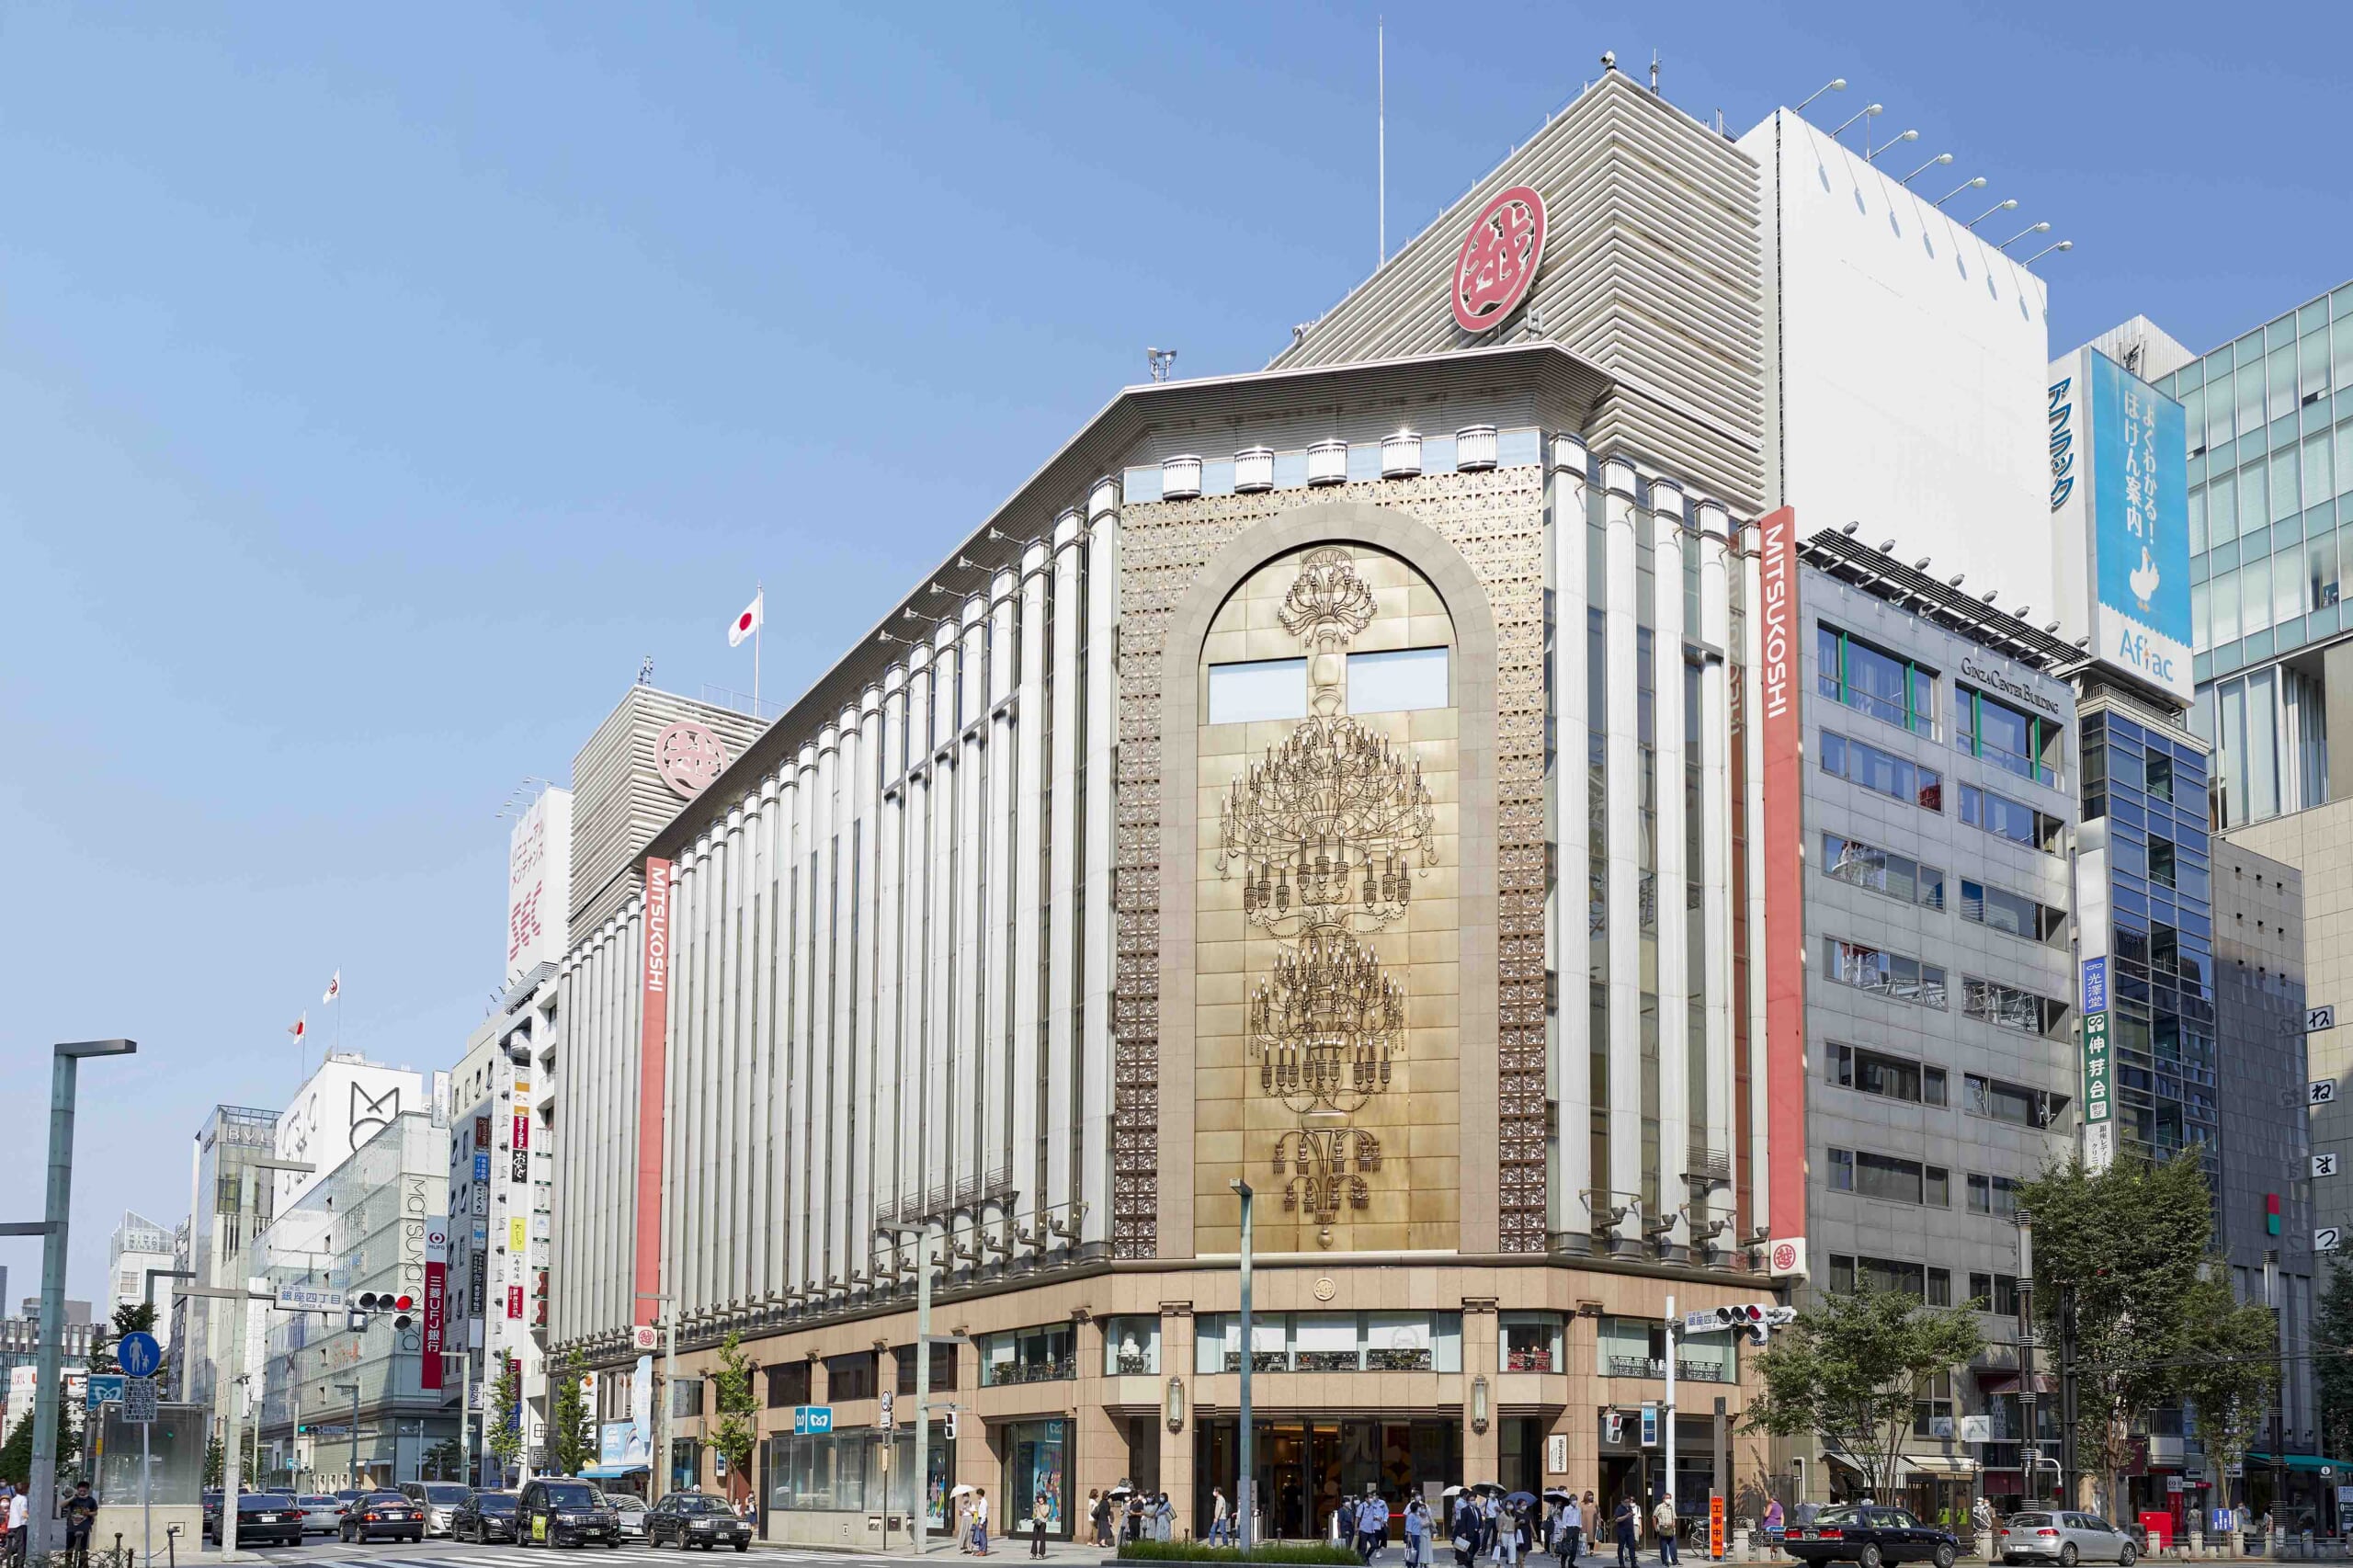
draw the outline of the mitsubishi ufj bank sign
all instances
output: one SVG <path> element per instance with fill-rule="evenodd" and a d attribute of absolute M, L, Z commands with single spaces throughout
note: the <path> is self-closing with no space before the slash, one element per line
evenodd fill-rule
<path fill-rule="evenodd" d="M 2193 699 L 2186 429 L 2183 406 L 2087 347 L 2054 367 L 2046 407 L 2058 583 L 2071 600 L 2079 591 L 2094 659 L 2188 705 Z"/>

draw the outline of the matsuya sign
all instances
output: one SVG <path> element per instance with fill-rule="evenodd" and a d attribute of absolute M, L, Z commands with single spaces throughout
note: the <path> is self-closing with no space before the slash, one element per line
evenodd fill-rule
<path fill-rule="evenodd" d="M 1471 223 L 1461 242 L 1452 277 L 1450 299 L 1456 323 L 1467 333 L 1481 333 L 1499 324 L 1521 302 L 1532 283 L 1541 259 L 1545 231 L 1545 213 L 1541 197 L 1531 187 L 1517 186 L 1498 193 L 1486 203 Z"/>

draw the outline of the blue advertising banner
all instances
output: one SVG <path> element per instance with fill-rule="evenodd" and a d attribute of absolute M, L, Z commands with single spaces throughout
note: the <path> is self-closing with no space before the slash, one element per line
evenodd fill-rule
<path fill-rule="evenodd" d="M 2183 407 L 2096 350 L 2081 349 L 2049 390 L 2053 511 L 2062 515 L 2063 539 L 2080 529 L 2092 612 L 2093 657 L 2187 702 L 2193 697 L 2186 426 Z"/>

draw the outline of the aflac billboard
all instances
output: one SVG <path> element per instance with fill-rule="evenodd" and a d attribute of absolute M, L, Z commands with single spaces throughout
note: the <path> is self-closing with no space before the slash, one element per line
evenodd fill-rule
<path fill-rule="evenodd" d="M 2049 391 L 2048 416 L 2052 482 L 2051 498 L 2062 554 L 2081 553 L 2081 576 L 2063 566 L 2059 579 L 2082 581 L 2088 591 L 2088 653 L 2098 662 L 2187 704 L 2193 699 L 2185 417 L 2182 406 L 2088 347 L 2061 364 Z"/>

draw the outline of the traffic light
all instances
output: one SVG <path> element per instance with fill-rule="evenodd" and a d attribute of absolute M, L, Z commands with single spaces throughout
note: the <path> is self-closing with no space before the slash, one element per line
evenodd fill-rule
<path fill-rule="evenodd" d="M 390 1299 L 389 1304 L 396 1314 L 393 1319 L 393 1325 L 396 1330 L 405 1330 L 413 1325 L 414 1297 L 404 1293 Z"/>
<path fill-rule="evenodd" d="M 1740 1305 L 1720 1306 L 1713 1310 L 1714 1321 L 1720 1328 L 1745 1333 L 1753 1344 L 1762 1346 L 1768 1342 L 1771 1330 L 1794 1320 L 1794 1309 L 1755 1303 L 1745 1303 Z"/>
<path fill-rule="evenodd" d="M 1622 1413 L 1613 1410 L 1607 1414 L 1607 1438 L 1611 1445 L 1622 1444 L 1625 1418 Z"/>
<path fill-rule="evenodd" d="M 951 1408 L 943 1413 L 943 1438 L 952 1442 L 957 1438 L 959 1412 Z"/>
<path fill-rule="evenodd" d="M 2282 1206 L 2280 1195 L 2268 1192 L 2265 1196 L 2266 1234 L 2276 1237 L 2281 1234 L 2282 1225 Z"/>

